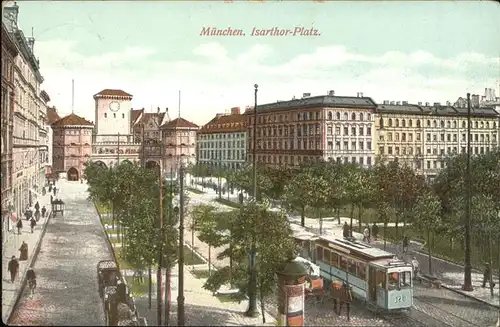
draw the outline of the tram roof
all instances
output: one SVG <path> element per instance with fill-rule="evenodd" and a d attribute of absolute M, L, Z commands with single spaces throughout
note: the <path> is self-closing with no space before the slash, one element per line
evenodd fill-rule
<path fill-rule="evenodd" d="M 365 256 L 369 258 L 374 259 L 393 258 L 394 254 L 377 248 L 372 247 L 364 243 L 354 241 L 354 242 L 346 240 L 334 238 L 334 237 L 323 235 L 318 238 L 333 244 L 332 248 L 339 247 Z"/>
<path fill-rule="evenodd" d="M 318 237 L 317 235 L 313 233 L 306 230 L 301 226 L 296 225 L 292 224 L 291 226 L 292 232 L 292 236 L 297 239 L 304 241 L 316 240 Z"/>

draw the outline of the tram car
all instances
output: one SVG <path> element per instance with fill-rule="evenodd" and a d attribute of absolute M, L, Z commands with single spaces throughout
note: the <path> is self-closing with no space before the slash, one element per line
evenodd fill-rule
<path fill-rule="evenodd" d="M 320 267 L 320 276 L 331 283 L 324 283 L 329 286 L 335 280 L 343 281 L 351 286 L 355 297 L 365 302 L 369 308 L 378 311 L 394 311 L 409 310 L 413 304 L 412 265 L 398 259 L 393 254 L 360 242 L 337 239 L 331 236 L 319 236 L 314 241 L 315 252 L 314 250 L 312 261 Z"/>

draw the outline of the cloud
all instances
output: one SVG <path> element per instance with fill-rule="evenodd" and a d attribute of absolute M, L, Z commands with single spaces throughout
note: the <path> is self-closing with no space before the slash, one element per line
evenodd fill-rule
<path fill-rule="evenodd" d="M 479 53 L 463 53 L 447 58 L 440 58 L 427 51 L 408 53 L 394 51 L 371 56 L 353 52 L 341 45 L 326 46 L 307 50 L 293 58 L 276 63 L 281 51 L 267 45 L 257 44 L 240 53 L 232 53 L 220 44 L 215 42 L 202 44 L 192 50 L 192 57 L 187 56 L 181 61 L 168 61 L 153 57 L 154 49 L 130 47 L 94 56 L 84 56 L 76 51 L 77 43 L 70 41 L 55 40 L 37 43 L 35 51 L 40 60 L 42 71 L 46 81 L 42 86 L 52 98 L 52 103 L 69 111 L 71 103 L 71 79 L 75 78 L 75 111 L 93 121 L 94 105 L 92 95 L 104 88 L 120 88 L 134 95 L 133 108 L 170 107 L 171 116 L 176 117 L 178 106 L 178 90 L 182 90 L 182 115 L 201 125 L 210 120 L 214 114 L 236 106 L 253 105 L 253 84 L 259 84 L 259 104 L 290 99 L 294 96 L 300 97 L 302 93 L 325 94 L 330 89 L 334 89 L 338 95 L 352 95 L 361 92 L 377 101 L 394 100 L 439 102 L 454 101 L 468 92 L 475 93 L 481 92 L 486 87 L 494 87 L 500 67 L 499 58 L 491 58 Z"/>

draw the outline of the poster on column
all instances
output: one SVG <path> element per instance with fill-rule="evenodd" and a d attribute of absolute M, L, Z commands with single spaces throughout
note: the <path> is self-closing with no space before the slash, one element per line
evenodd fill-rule
<path fill-rule="evenodd" d="M 304 326 L 304 284 L 300 285 L 295 285 L 285 286 L 286 290 L 287 298 L 287 326 Z"/>

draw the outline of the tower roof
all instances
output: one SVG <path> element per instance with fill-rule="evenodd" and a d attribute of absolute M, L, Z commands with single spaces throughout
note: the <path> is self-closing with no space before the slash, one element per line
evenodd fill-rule
<path fill-rule="evenodd" d="M 187 128 L 198 129 L 198 125 L 195 124 L 183 118 L 179 117 L 175 119 L 164 124 L 161 128 L 168 129 Z"/>
<path fill-rule="evenodd" d="M 94 99 L 97 97 L 121 97 L 130 98 L 134 97 L 130 94 L 122 90 L 116 89 L 105 89 L 99 92 L 94 95 Z"/>

